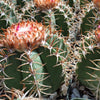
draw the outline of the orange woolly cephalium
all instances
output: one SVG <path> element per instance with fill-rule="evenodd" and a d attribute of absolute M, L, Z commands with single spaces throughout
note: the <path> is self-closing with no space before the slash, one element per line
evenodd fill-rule
<path fill-rule="evenodd" d="M 59 1 L 60 0 L 34 0 L 34 2 L 37 8 L 45 9 L 49 9 L 54 7 L 58 5 Z"/>
<path fill-rule="evenodd" d="M 96 30 L 95 33 L 96 38 L 99 43 L 100 41 L 100 25 L 99 25 Z"/>
<path fill-rule="evenodd" d="M 45 32 L 45 28 L 41 23 L 30 21 L 22 21 L 22 22 L 15 24 L 14 24 L 10 27 L 7 28 L 5 32 L 4 30 L 4 35 L 1 35 L 0 44 L 0 46 L 7 47 L 5 48 L 13 49 L 19 51 L 23 51 L 33 49 L 37 47 L 41 44 L 42 40 L 44 40 L 46 34 Z"/>
<path fill-rule="evenodd" d="M 93 2 L 98 9 L 100 10 L 100 0 L 93 0 Z"/>

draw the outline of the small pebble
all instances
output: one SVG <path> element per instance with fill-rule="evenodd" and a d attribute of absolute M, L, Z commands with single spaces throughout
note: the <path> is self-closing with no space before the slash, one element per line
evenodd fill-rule
<path fill-rule="evenodd" d="M 74 88 L 76 87 L 76 82 L 75 82 L 71 84 L 71 87 Z"/>
<path fill-rule="evenodd" d="M 57 92 L 55 92 L 50 96 L 50 100 L 56 100 L 57 96 Z"/>
<path fill-rule="evenodd" d="M 61 88 L 61 90 L 64 96 L 66 96 L 68 88 L 64 83 Z"/>
<path fill-rule="evenodd" d="M 82 98 L 87 98 L 88 100 L 88 95 L 83 95 Z"/>
<path fill-rule="evenodd" d="M 72 91 L 71 99 L 72 98 L 80 98 L 81 97 L 79 92 L 75 87 Z"/>

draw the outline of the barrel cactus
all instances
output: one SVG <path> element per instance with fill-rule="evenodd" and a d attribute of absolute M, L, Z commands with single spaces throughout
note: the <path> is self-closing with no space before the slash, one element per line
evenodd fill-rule
<path fill-rule="evenodd" d="M 7 2 L 2 0 L 0 3 L 1 8 L 2 8 L 0 13 L 1 17 L 1 22 L 3 30 L 1 30 L 0 41 L 0 48 L 1 46 L 0 53 L 0 64 L 1 62 L 0 71 L 1 69 L 0 74 L 3 90 L 10 90 L 14 88 L 22 90 L 24 86 L 25 87 L 27 87 L 25 91 L 29 91 L 29 94 L 33 95 L 35 97 L 39 97 L 51 95 L 54 92 L 64 83 L 64 79 L 65 73 L 63 73 L 63 66 L 61 63 L 66 55 L 68 55 L 69 51 L 69 47 L 65 42 L 64 38 L 62 37 L 61 32 L 62 31 L 58 30 L 49 23 L 49 20 L 53 20 L 53 18 L 48 19 L 48 26 L 44 23 L 42 23 L 43 19 L 43 15 L 39 21 L 38 17 L 37 12 L 34 12 L 39 8 L 34 8 L 37 4 L 32 1 L 27 1 L 25 2 L 21 1 L 17 1 L 13 2 L 7 1 Z M 33 10 L 34 15 L 29 16 L 29 18 L 27 18 L 28 11 L 30 13 L 31 8 Z M 26 9 L 28 2 L 31 2 L 28 4 L 32 5 L 30 7 Z M 31 19 L 31 17 L 33 17 L 36 19 Z M 52 5 L 56 6 L 56 3 Z M 23 8 L 25 12 L 23 14 Z M 49 8 L 48 9 L 52 8 L 52 6 Z M 43 12 L 42 10 L 41 15 Z M 49 1 L 46 2 L 49 3 Z M 15 6 L 15 7 L 12 6 L 16 5 Z M 21 5 L 22 9 L 20 7 Z"/>
<path fill-rule="evenodd" d="M 77 47 L 77 49 L 79 53 L 80 57 L 79 55 L 79 60 L 77 64 L 77 66 L 76 73 L 79 81 L 88 88 L 89 88 L 96 97 L 95 99 L 98 100 L 100 98 L 99 95 L 100 91 L 98 90 L 100 90 L 99 83 L 99 76 L 100 78 L 99 74 L 100 60 L 100 43 L 99 38 L 100 40 L 99 34 L 100 36 L 99 31 L 100 20 L 99 15 L 100 17 L 99 10 L 99 6 L 97 4 L 98 0 L 93 0 L 93 2 L 92 2 L 95 8 L 91 9 L 89 13 L 86 14 L 86 18 L 83 19 L 83 23 L 81 24 L 82 30 L 83 28 L 82 33 L 84 34 L 80 34 L 84 37 L 82 37 L 82 41 L 78 44 L 80 44 L 80 47 Z"/>
<path fill-rule="evenodd" d="M 81 77 L 80 72 L 81 68 L 81 64 L 84 63 L 82 56 L 84 56 L 86 61 L 92 64 L 97 67 L 95 61 L 99 60 L 99 56 L 97 56 L 97 59 L 95 57 L 89 60 L 87 54 L 88 56 L 90 52 L 90 56 L 99 54 L 100 38 L 99 30 L 100 30 L 99 6 L 97 2 L 100 2 L 97 0 L 42 0 L 1 0 L 0 3 L 0 77 L 1 87 L 3 91 L 7 90 L 11 91 L 17 89 L 23 90 L 24 87 L 26 87 L 25 91 L 27 95 L 31 95 L 34 97 L 41 97 L 50 95 L 59 89 L 63 84 L 68 85 L 75 71 L 80 76 L 79 79 L 81 82 Z M 87 69 L 96 70 L 93 68 L 89 64 Z M 84 71 L 86 75 L 86 73 L 85 66 Z M 88 75 L 92 75 L 88 71 Z M 13 94 L 13 98 L 17 96 Z M 76 69 L 77 63 L 78 65 L 77 70 Z M 80 63 L 77 62 L 83 61 Z M 85 80 L 85 75 L 84 78 Z"/>

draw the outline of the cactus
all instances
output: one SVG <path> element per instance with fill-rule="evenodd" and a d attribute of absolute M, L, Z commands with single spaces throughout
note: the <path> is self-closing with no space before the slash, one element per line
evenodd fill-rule
<path fill-rule="evenodd" d="M 37 21 L 32 21 L 29 19 L 26 21 L 21 21 L 20 16 L 17 16 L 21 14 L 22 14 L 21 17 L 26 18 L 28 11 L 30 8 L 25 9 L 25 13 L 23 14 L 22 13 L 22 9 L 18 8 L 21 10 L 17 10 L 16 6 L 20 5 L 20 3 L 22 4 L 23 10 L 25 6 L 26 8 L 26 3 L 16 2 L 14 2 L 16 5 L 14 9 L 12 9 L 13 6 L 13 2 L 8 2 L 11 3 L 11 7 L 7 10 L 10 12 L 14 10 L 14 17 L 16 17 L 16 23 L 13 19 L 6 23 L 8 28 L 6 30 L 2 31 L 0 42 L 1 52 L 0 50 L 1 74 L 1 80 L 3 80 L 4 90 L 6 89 L 10 89 L 14 88 L 19 89 L 23 89 L 24 84 L 26 88 L 26 92 L 30 90 L 30 94 L 36 97 L 40 97 L 43 95 L 49 95 L 57 90 L 64 82 L 64 74 L 62 73 L 63 69 L 63 67 L 60 63 L 63 59 L 64 56 L 65 58 L 67 53 L 68 55 L 67 47 L 68 47 L 65 43 L 64 39 L 61 36 L 61 32 L 53 28 L 52 25 L 48 26 L 49 25 L 45 26 L 40 22 L 39 24 Z M 6 10 L 5 6 L 9 8 L 9 4 L 7 4 L 7 2 L 3 1 L 1 2 L 0 2 L 2 6 Z M 5 12 L 0 12 L 2 17 L 2 13 L 6 13 L 4 15 L 5 18 L 9 14 Z M 8 17 L 10 17 L 9 19 L 13 18 L 12 14 Z M 1 17 L 3 19 L 0 20 L 3 20 L 8 21 Z M 17 23 L 18 19 L 20 21 Z M 6 28 L 4 27 L 3 27 L 1 28 Z"/>
<path fill-rule="evenodd" d="M 40 97 L 50 95 L 54 92 L 59 89 L 62 84 L 66 84 L 67 87 L 72 77 L 75 70 L 80 77 L 79 80 L 81 81 L 81 77 L 80 72 L 76 71 L 77 62 L 78 64 L 79 62 L 77 70 L 81 70 L 80 64 L 86 62 L 90 62 L 94 66 L 96 60 L 91 58 L 93 60 L 88 60 L 88 55 L 92 56 L 96 54 L 97 50 L 99 51 L 100 41 L 99 26 L 100 16 L 99 12 L 99 7 L 95 1 L 89 0 L 65 0 L 67 1 L 61 0 L 12 0 L 14 1 L 6 0 L 1 0 L 0 3 L 0 40 L 0 74 L 3 90 L 7 90 L 11 91 L 12 88 L 23 90 L 23 87 L 26 87 L 26 94 L 28 90 L 29 91 L 27 95 L 29 94 L 35 97 Z M 95 70 L 89 65 L 88 69 Z M 85 70 L 87 67 L 84 68 L 85 72 L 89 72 Z M 84 55 L 85 59 L 81 57 Z M 82 82 L 84 85 L 84 80 Z M 91 75 L 91 72 L 88 74 Z"/>
<path fill-rule="evenodd" d="M 77 48 L 79 55 L 79 61 L 77 62 L 77 66 L 76 73 L 79 81 L 88 88 L 89 88 L 96 97 L 94 98 L 97 100 L 100 98 L 99 95 L 99 68 L 100 64 L 98 63 L 100 63 L 99 58 L 100 60 L 100 47 L 99 43 L 100 45 L 99 36 L 99 23 L 100 25 L 99 20 L 100 22 L 99 18 L 100 14 L 99 13 L 99 8 L 95 8 L 91 9 L 89 13 L 87 13 L 85 18 L 83 19 L 83 23 L 81 25 L 82 29 L 82 33 L 84 33 L 80 35 L 82 35 L 82 41 L 77 45 L 80 45 L 80 47 L 77 47 Z M 93 3 L 95 4 L 94 1 Z"/>
<path fill-rule="evenodd" d="M 85 58 L 83 57 L 82 56 L 82 60 L 79 64 L 78 62 L 78 66 L 77 64 L 78 68 L 76 71 L 77 75 L 78 73 L 78 78 L 80 82 L 89 88 L 93 91 L 95 91 L 92 93 L 95 93 L 97 97 L 95 98 L 98 98 L 100 92 L 99 89 L 100 89 L 99 84 L 99 79 L 100 75 L 99 77 L 100 70 L 99 72 L 100 60 L 99 62 L 100 58 L 99 60 L 100 56 L 100 49 L 98 49 L 94 48 L 93 51 L 92 53 L 92 51 L 88 51 L 89 53 L 90 54 L 86 54 Z"/>
<path fill-rule="evenodd" d="M 32 39 L 29 37 L 31 40 L 27 40 L 28 38 L 28 35 L 27 38 L 27 39 L 23 39 L 23 27 L 24 28 L 27 35 L 31 34 L 29 35 L 33 35 L 33 32 L 32 34 L 28 31 L 26 30 L 28 29 L 24 27 L 36 24 L 38 26 L 39 25 L 39 28 L 43 28 L 41 27 L 40 26 L 42 24 L 38 24 L 34 23 L 35 22 L 31 22 L 31 24 L 26 24 L 27 22 L 26 23 L 22 22 L 23 23 L 19 23 L 8 28 L 4 34 L 5 34 L 5 36 L 1 36 L 1 46 L 7 48 L 7 51 L 1 52 L 2 56 L 5 56 L 3 57 L 8 56 L 4 59 L 1 58 L 2 67 L 6 62 L 6 65 L 5 66 L 10 64 L 11 63 L 10 67 L 6 67 L 4 70 L 5 76 L 5 78 L 13 78 L 9 80 L 5 80 L 4 84 L 5 82 L 6 87 L 10 88 L 14 87 L 13 88 L 21 89 L 22 88 L 22 84 L 26 84 L 27 89 L 31 89 L 32 92 L 34 87 L 34 93 L 36 96 L 35 91 L 39 97 L 41 97 L 41 93 L 43 94 L 47 93 L 45 94 L 51 93 L 57 90 L 58 88 L 64 80 L 63 79 L 62 70 L 62 66 L 60 65 L 56 66 L 58 67 L 53 67 L 57 64 L 59 64 L 59 61 L 63 58 L 61 58 L 64 52 L 64 44 L 63 40 L 57 38 L 56 34 L 47 38 L 49 39 L 45 40 L 45 33 L 43 29 L 41 34 L 38 29 L 38 31 L 40 36 L 38 38 L 34 33 L 34 37 Z M 18 52 L 15 52 L 15 55 L 10 57 L 5 54 L 5 55 L 4 54 L 4 52 L 12 52 L 12 56 L 14 51 L 12 50 L 17 50 Z M 31 28 L 34 29 L 36 26 L 32 26 Z M 22 33 L 20 34 L 21 33 L 17 31 L 21 31 Z M 42 45 L 39 47 L 40 43 Z M 21 52 L 25 51 L 22 54 Z M 35 30 L 31 31 L 34 32 Z M 21 55 L 18 57 L 16 56 Z M 25 25 L 27 25 L 26 26 L 22 26 Z M 36 51 L 33 50 L 36 49 Z M 19 52 L 20 50 L 20 53 L 17 53 Z M 14 39 L 13 41 L 11 40 Z M 12 42 L 15 41 L 17 42 Z M 44 48 L 41 47 L 43 46 Z M 14 35 L 13 33 L 14 31 Z M 17 34 L 15 34 L 16 32 Z M 45 41 L 45 45 L 44 43 Z M 18 60 L 19 58 L 19 62 Z M 18 71 L 19 69 L 19 73 Z M 52 80 L 53 78 L 53 82 Z M 57 81 L 57 85 L 56 83 Z M 15 83 L 16 85 L 15 87 Z M 29 28 L 30 30 L 30 27 Z M 14 36 L 15 35 L 15 38 Z M 47 92 L 44 92 L 45 91 Z"/>

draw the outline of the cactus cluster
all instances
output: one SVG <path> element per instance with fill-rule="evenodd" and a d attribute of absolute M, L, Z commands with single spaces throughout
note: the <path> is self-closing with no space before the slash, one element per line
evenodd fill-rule
<path fill-rule="evenodd" d="M 24 91 L 26 93 L 25 96 L 31 95 L 33 97 L 46 97 L 57 91 L 61 86 L 63 84 L 68 85 L 74 73 L 76 73 L 80 82 L 90 88 L 94 89 L 98 89 L 97 93 L 99 95 L 99 78 L 100 56 L 100 17 L 99 19 L 100 13 L 99 0 L 65 0 L 67 1 L 61 0 L 12 0 L 14 1 L 8 0 L 1 0 L 0 3 L 0 81 L 0 85 L 1 91 L 6 92 L 6 90 L 13 91 L 13 98 L 18 98 L 15 92 L 18 89 L 23 91 L 23 89 L 26 88 Z M 96 97 L 98 100 L 99 96 L 97 94 Z M 3 97 L 4 95 L 2 92 L 1 94 Z M 92 84 L 87 84 L 90 82 Z"/>

